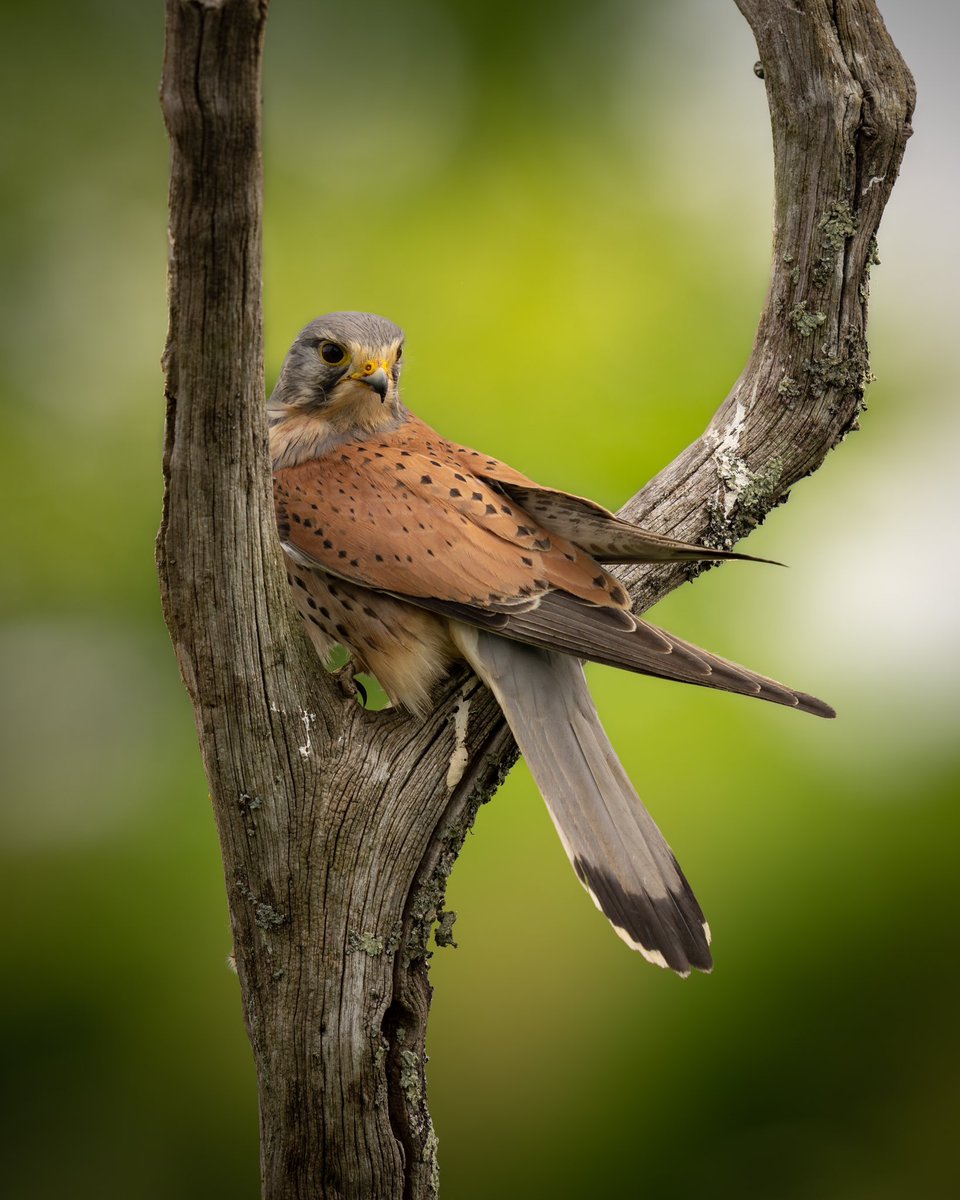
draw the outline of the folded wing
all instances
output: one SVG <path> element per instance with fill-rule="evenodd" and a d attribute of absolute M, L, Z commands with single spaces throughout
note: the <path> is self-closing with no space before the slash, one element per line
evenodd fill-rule
<path fill-rule="evenodd" d="M 744 557 L 727 551 L 697 547 L 640 530 L 587 500 L 542 488 L 498 461 L 447 443 L 414 418 L 389 440 L 348 443 L 326 458 L 276 473 L 275 491 L 281 536 L 289 552 L 302 563 L 509 639 L 654 676 L 755 697 L 827 717 L 836 715 L 824 702 L 703 650 L 632 615 L 626 590 L 598 561 L 657 561 Z"/>

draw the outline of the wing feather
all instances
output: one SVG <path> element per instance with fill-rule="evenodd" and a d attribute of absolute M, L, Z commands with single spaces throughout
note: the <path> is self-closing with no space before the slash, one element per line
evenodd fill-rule
<path fill-rule="evenodd" d="M 386 440 L 352 441 L 324 457 L 276 472 L 275 497 L 281 539 L 290 553 L 304 564 L 508 638 L 646 674 L 753 696 L 825 716 L 835 715 L 829 705 L 690 644 L 633 616 L 625 590 L 597 561 L 656 561 L 745 556 L 694 546 L 640 530 L 588 500 L 545 489 L 496 460 L 446 441 L 414 417 Z"/>
<path fill-rule="evenodd" d="M 543 597 L 536 608 L 523 613 L 496 613 L 496 623 L 489 621 L 486 614 L 466 605 L 452 605 L 437 601 L 402 597 L 427 608 L 524 643 L 560 651 L 577 657 L 647 675 L 755 697 L 825 717 L 835 717 L 835 710 L 825 702 L 713 654 L 636 617 L 633 631 L 612 625 L 605 610 L 595 609 L 557 591 Z"/>
<path fill-rule="evenodd" d="M 548 533 L 534 518 L 488 483 L 427 451 L 399 448 L 386 442 L 353 442 L 340 447 L 330 456 L 277 471 L 273 479 L 280 538 L 300 560 L 372 588 L 422 598 L 433 597 L 492 610 L 523 608 L 555 588 L 598 606 L 627 611 L 631 605 L 623 587 L 588 554 L 562 537 Z"/>

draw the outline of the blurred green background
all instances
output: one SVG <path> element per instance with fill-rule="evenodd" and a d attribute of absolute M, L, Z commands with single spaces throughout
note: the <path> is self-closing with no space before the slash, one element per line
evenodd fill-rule
<path fill-rule="evenodd" d="M 700 643 L 829 698 L 842 714 L 835 723 L 599 669 L 591 677 L 611 738 L 692 879 L 715 932 L 716 972 L 683 982 L 629 955 L 578 887 L 523 766 L 480 816 L 449 888 L 460 949 L 437 952 L 429 1077 L 445 1199 L 654 1195 L 849 1200 L 953 1195 L 960 1098 L 958 1083 L 958 881 L 956 443 L 956 144 L 958 11 L 947 3 L 884 0 L 881 7 L 919 82 L 918 128 L 882 229 L 871 316 L 875 383 L 862 429 L 751 538 L 749 550 L 790 562 L 790 572 L 743 564 L 715 571 L 662 604 L 655 619 Z M 3 266 L 0 475 L 4 488 L 2 914 L 5 1197 L 254 1198 L 258 1191 L 254 1078 L 240 1018 L 218 851 L 188 708 L 161 620 L 151 554 L 159 509 L 167 150 L 158 106 L 162 5 L 56 1 L 3 7 Z M 771 180 L 766 108 L 749 31 L 731 3 L 330 3 L 274 2 L 267 49 L 265 299 L 269 383 L 293 334 L 311 317 L 334 308 L 371 308 L 408 329 L 406 400 L 442 431 L 504 457 L 529 474 L 616 506 L 699 432 L 745 362 L 766 286 Z"/>

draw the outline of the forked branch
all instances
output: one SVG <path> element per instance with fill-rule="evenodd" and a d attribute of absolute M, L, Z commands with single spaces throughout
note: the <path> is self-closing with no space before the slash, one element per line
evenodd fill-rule
<path fill-rule="evenodd" d="M 490 694 L 466 674 L 450 679 L 428 720 L 365 711 L 320 671 L 291 611 L 274 525 L 263 405 L 260 282 L 260 60 L 268 0 L 168 0 L 162 103 L 172 145 L 170 209 L 170 328 L 165 360 L 168 416 L 164 462 L 166 493 L 158 556 L 165 615 L 194 709 L 221 841 L 244 1014 L 258 1070 L 264 1197 L 371 1197 L 419 1200 L 436 1192 L 435 1142 L 425 1099 L 424 1044 L 430 996 L 427 941 L 442 911 L 445 882 L 473 817 L 516 755 Z M 627 516 L 680 538 L 731 544 L 746 533 L 856 424 L 868 371 L 865 331 L 867 290 L 877 228 L 909 135 L 914 85 L 871 0 L 737 0 L 756 36 L 771 110 L 775 159 L 776 213 L 771 287 L 750 362 L 702 436 L 629 502 Z M 641 608 L 653 603 L 684 578 L 676 571 L 646 568 L 624 572 Z"/>

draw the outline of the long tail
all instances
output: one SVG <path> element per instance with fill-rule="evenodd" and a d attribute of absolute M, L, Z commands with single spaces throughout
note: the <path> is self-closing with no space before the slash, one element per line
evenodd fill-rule
<path fill-rule="evenodd" d="M 670 849 L 627 777 L 600 723 L 580 664 L 575 658 L 511 641 L 458 623 L 452 625 L 453 636 L 465 657 L 496 697 L 543 796 L 562 843 L 581 882 L 623 940 L 650 961 L 686 976 L 692 968 L 710 971 L 709 930 L 699 906 Z"/>

